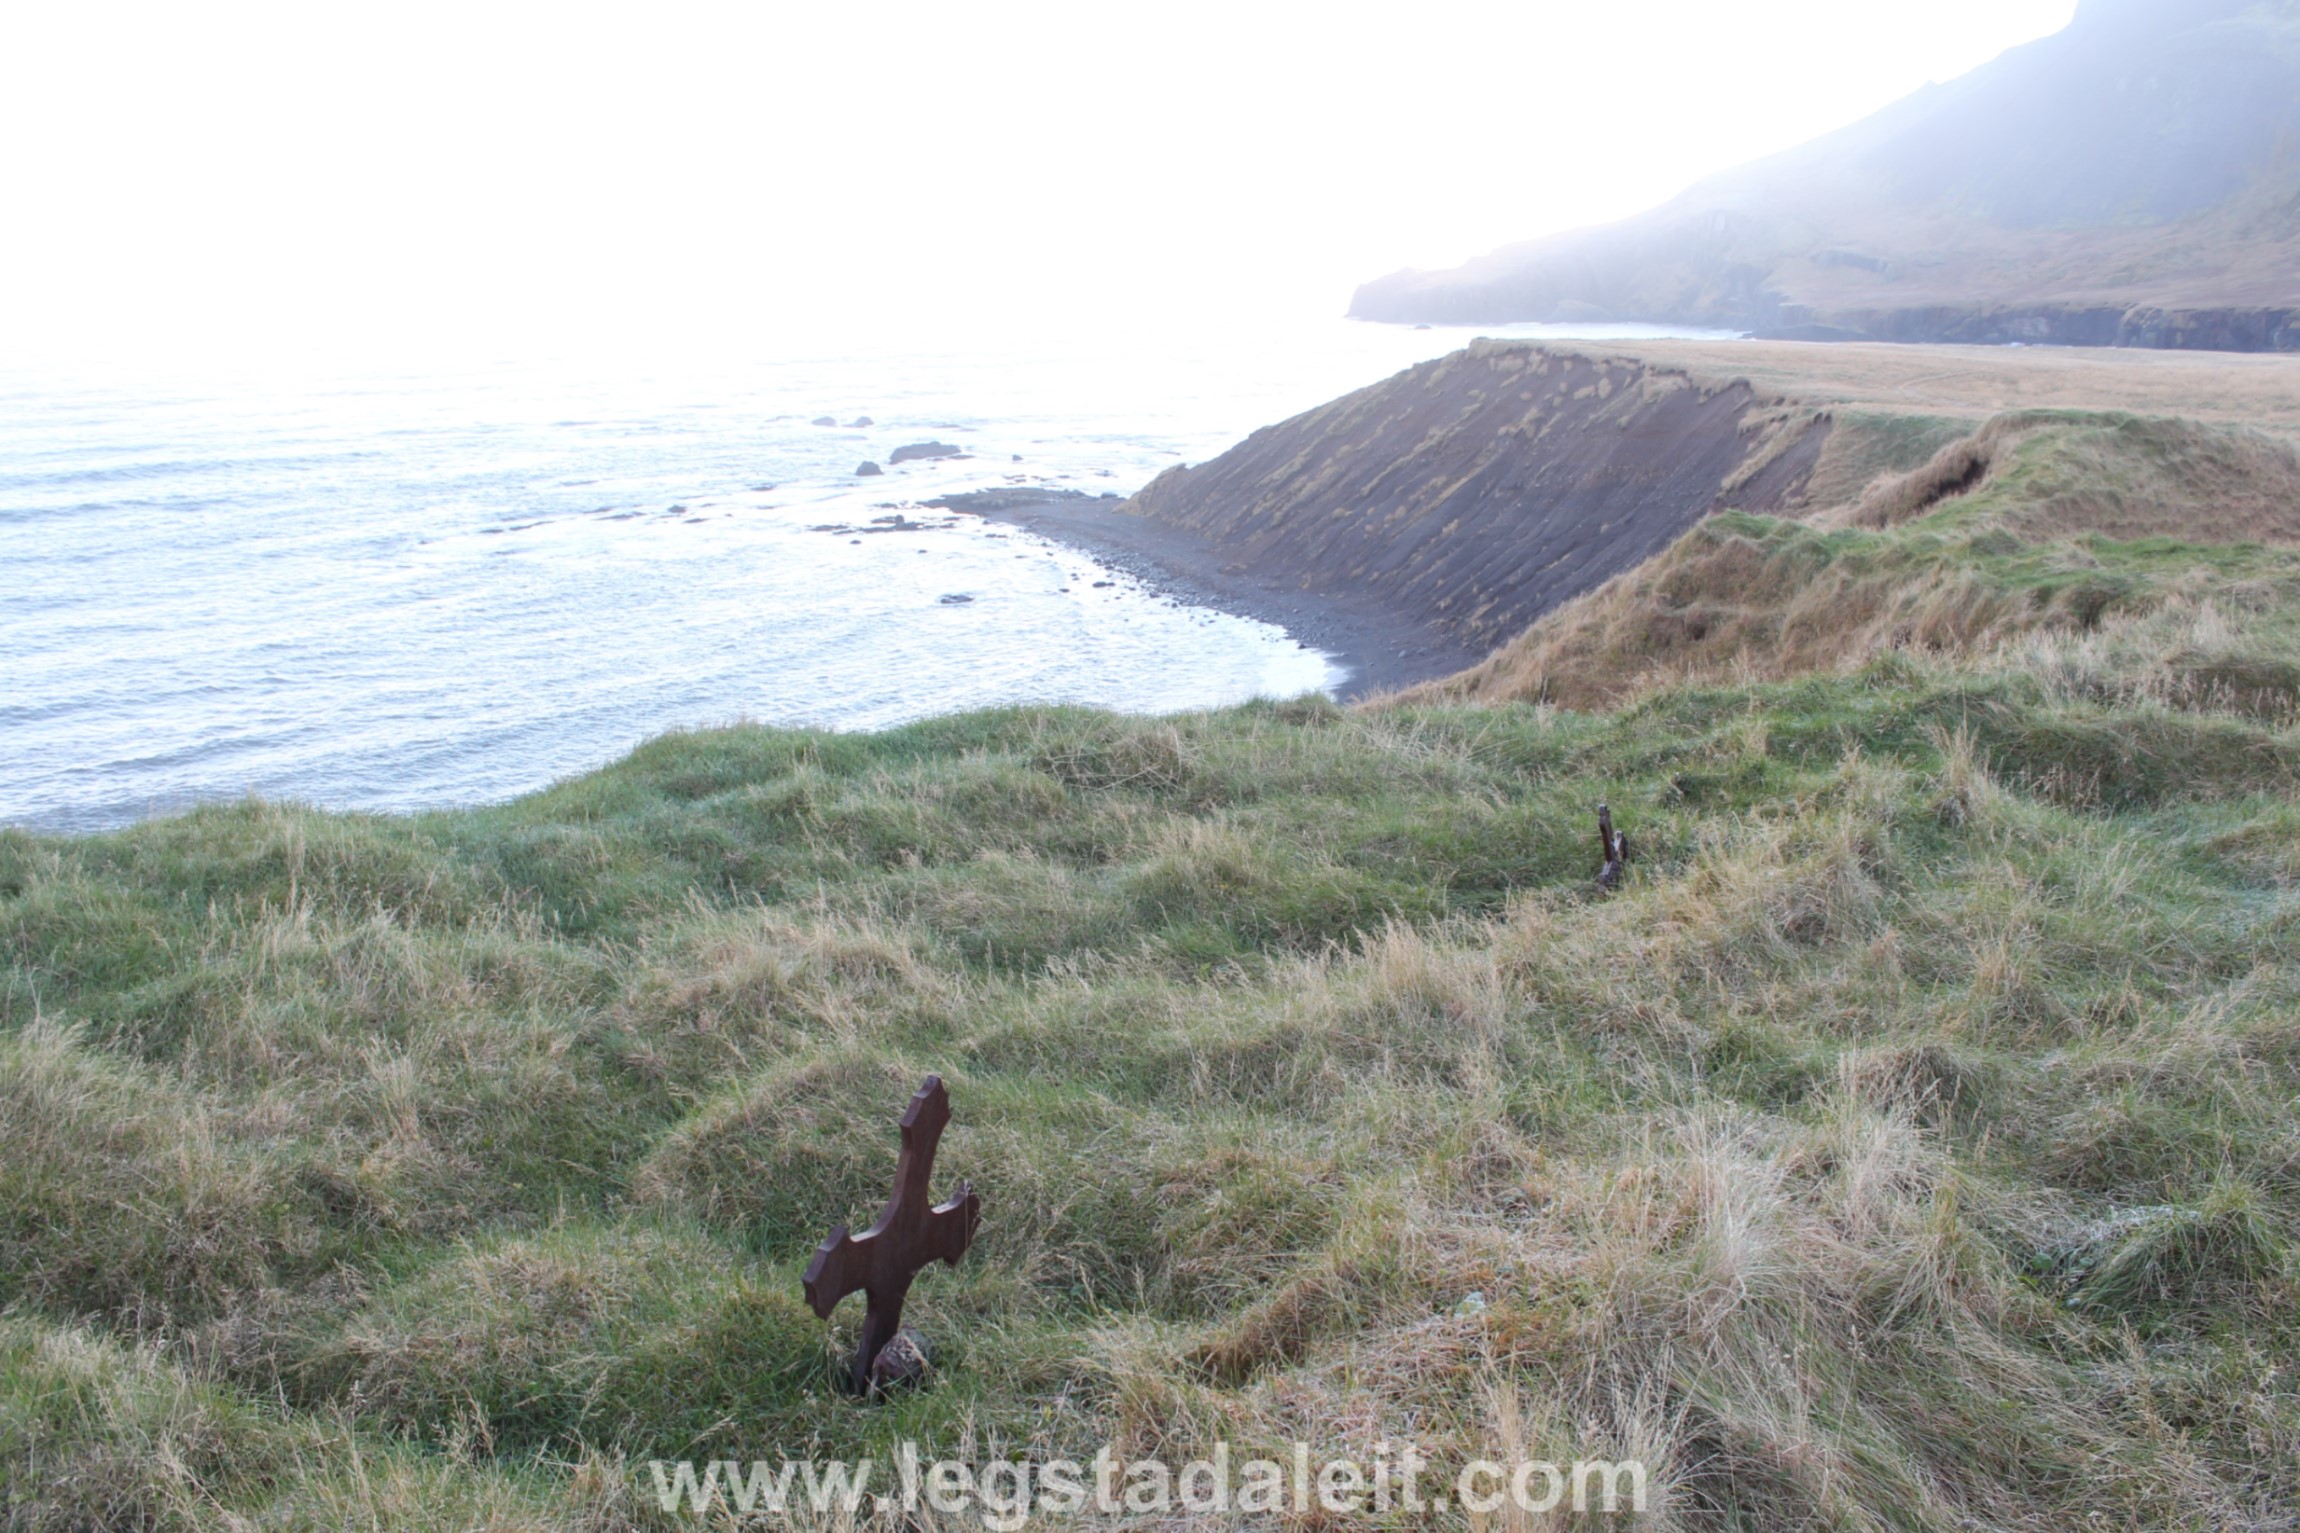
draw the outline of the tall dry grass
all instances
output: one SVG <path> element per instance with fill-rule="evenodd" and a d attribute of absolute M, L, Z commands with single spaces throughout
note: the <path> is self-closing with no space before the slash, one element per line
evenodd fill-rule
<path fill-rule="evenodd" d="M 2043 555 L 1956 551 L 1991 581 L 2049 588 L 2068 621 L 1768 682 L 1750 665 L 1610 708 L 1268 705 L 1149 721 L 1054 709 L 977 714 L 867 737 L 739 729 L 673 737 L 516 805 L 405 820 L 238 804 L 84 840 L 0 832 L 0 1519 L 12 1528 L 655 1528 L 648 1459 L 877 1456 L 904 1438 L 981 1462 L 1124 1454 L 1355 1457 L 1413 1440 L 1448 1474 L 1476 1456 L 1641 1458 L 1653 1528 L 2273 1528 L 2300 1503 L 2294 1224 L 2300 1217 L 2300 736 L 2255 669 L 2290 632 L 2295 586 L 2262 551 Z M 972 1179 L 986 1219 L 966 1262 L 921 1278 L 906 1313 L 937 1345 L 931 1385 L 888 1403 L 848 1400 L 832 1380 L 856 1307 L 821 1325 L 797 1293 L 812 1244 L 885 1196 L 900 1107 L 929 1069 L 953 1090 L 937 1190 Z M 1792 600 L 1818 556 L 1882 570 L 1917 527 L 1830 532 L 1722 522 Z M 1618 891 L 1594 887 L 1592 809 L 1606 801 L 1640 849 Z M 2066 590 L 2127 577 L 2146 599 L 2076 622 Z"/>

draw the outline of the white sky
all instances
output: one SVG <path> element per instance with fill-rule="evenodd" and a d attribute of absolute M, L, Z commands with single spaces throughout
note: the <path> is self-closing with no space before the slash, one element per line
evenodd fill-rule
<path fill-rule="evenodd" d="M 1404 265 L 1443 266 L 1507 241 L 1638 212 L 1708 172 L 1796 143 L 2067 23 L 2074 0 L 1614 0 L 1357 4 L 1058 3 L 506 4 L 305 0 L 294 5 L 0 1 L 0 355 L 81 357 L 175 347 L 349 349 L 380 343 L 517 349 L 653 337 L 770 339 L 900 323 L 962 330 L 1022 319 L 1205 310 L 1340 314 L 1355 283 Z"/>

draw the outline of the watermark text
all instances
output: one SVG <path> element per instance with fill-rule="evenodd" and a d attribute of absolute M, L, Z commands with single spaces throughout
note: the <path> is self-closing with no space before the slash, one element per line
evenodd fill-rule
<path fill-rule="evenodd" d="M 890 1460 L 649 1461 L 655 1497 L 665 1513 L 769 1520 L 803 1514 L 917 1512 L 923 1508 L 946 1515 L 973 1514 L 997 1533 L 1014 1533 L 1038 1518 L 1055 1520 L 1082 1515 L 1408 1513 L 1457 1507 L 1488 1515 L 1512 1505 L 1530 1514 L 1570 1506 L 1574 1512 L 1642 1512 L 1646 1505 L 1646 1467 L 1637 1460 L 1577 1460 L 1570 1463 L 1470 1461 L 1451 1474 L 1438 1473 L 1417 1445 L 1381 1442 L 1370 1459 L 1313 1459 L 1309 1445 L 1296 1443 L 1286 1458 L 1240 1457 L 1220 1443 L 1210 1457 L 1175 1466 L 1156 1459 L 1122 1460 L 1107 1444 L 1089 1460 L 925 1460 L 914 1443 L 902 1443 Z"/>

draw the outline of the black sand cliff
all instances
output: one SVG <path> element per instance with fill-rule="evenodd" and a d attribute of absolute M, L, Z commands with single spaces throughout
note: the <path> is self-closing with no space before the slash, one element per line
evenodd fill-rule
<path fill-rule="evenodd" d="M 1005 497 L 953 497 L 951 504 L 1012 519 L 1105 553 L 1137 554 L 1203 601 L 1279 623 L 1351 664 L 1355 694 L 1427 679 L 1473 663 L 1554 606 L 1653 556 L 1704 514 L 1725 507 L 1772 510 L 1793 504 L 1831 428 L 1822 411 L 1758 394 L 1748 383 L 1708 381 L 1644 362 L 1517 343 L 1482 341 L 1270 427 L 1207 463 L 1167 471 L 1124 505 L 1052 498 L 1024 507 Z"/>

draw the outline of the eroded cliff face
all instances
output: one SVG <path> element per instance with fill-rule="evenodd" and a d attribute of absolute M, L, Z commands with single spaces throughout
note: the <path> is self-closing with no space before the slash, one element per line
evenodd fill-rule
<path fill-rule="evenodd" d="M 1870 664 L 1897 653 L 2019 670 L 2084 699 L 2150 697 L 2170 709 L 2232 712 L 2258 720 L 2291 721 L 2300 702 L 2300 675 L 2287 634 L 2263 618 L 2300 589 L 2300 451 L 2288 437 L 2243 425 L 2065 408 L 2002 411 L 1912 465 L 1906 455 L 1944 422 L 1932 417 L 1917 432 L 1850 410 L 1840 418 L 1797 518 L 1722 516 L 1700 522 L 1657 557 L 1558 607 L 1461 674 L 1403 690 L 1399 701 L 1545 702 L 1578 711 L 1618 708 L 1663 687 L 1779 681 Z"/>
<path fill-rule="evenodd" d="M 1701 517 L 1720 508 L 1778 511 L 1794 506 L 1831 427 L 1823 411 L 1759 395 L 1745 382 L 1705 382 L 1675 370 L 1526 343 L 1482 341 L 1252 435 L 1213 461 L 1160 475 L 1126 509 L 1203 536 L 1245 569 L 1280 573 L 1308 592 L 1366 591 L 1482 653 L 1516 635 L 1543 613 L 1659 552 Z"/>

